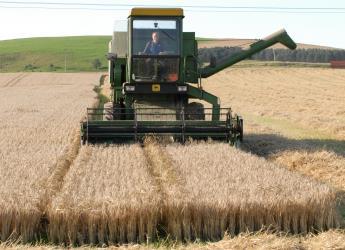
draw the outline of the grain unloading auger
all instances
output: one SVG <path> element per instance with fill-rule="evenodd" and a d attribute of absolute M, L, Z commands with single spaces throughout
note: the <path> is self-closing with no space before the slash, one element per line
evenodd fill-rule
<path fill-rule="evenodd" d="M 241 117 L 232 113 L 230 108 L 221 108 L 219 98 L 203 89 L 201 85 L 201 79 L 206 78 L 275 44 L 280 43 L 291 49 L 295 49 L 296 45 L 285 30 L 281 30 L 267 37 L 252 44 L 246 49 L 219 62 L 212 60 L 208 66 L 199 68 L 197 43 L 194 32 L 183 32 L 182 26 L 183 14 L 183 9 L 161 9 L 133 8 L 128 19 L 127 30 L 115 30 L 109 46 L 108 58 L 109 62 L 109 76 L 112 89 L 112 100 L 101 108 L 87 110 L 87 116 L 81 127 L 81 136 L 84 143 L 88 141 L 130 139 L 139 140 L 149 134 L 173 136 L 176 140 L 183 142 L 188 138 L 210 138 L 224 140 L 234 145 L 243 139 L 243 121 Z M 196 99 L 212 104 L 212 108 L 204 108 L 203 103 L 192 101 Z"/>

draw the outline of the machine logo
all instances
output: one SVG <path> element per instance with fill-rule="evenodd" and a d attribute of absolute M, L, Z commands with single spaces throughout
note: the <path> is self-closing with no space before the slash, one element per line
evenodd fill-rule
<path fill-rule="evenodd" d="M 160 84 L 152 84 L 152 92 L 160 92 Z"/>

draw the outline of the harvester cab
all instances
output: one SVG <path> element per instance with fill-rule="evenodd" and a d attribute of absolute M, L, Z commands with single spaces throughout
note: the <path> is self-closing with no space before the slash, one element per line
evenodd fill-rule
<path fill-rule="evenodd" d="M 183 32 L 183 9 L 133 8 L 128 18 L 127 25 L 127 30 L 115 30 L 109 46 L 109 52 L 107 57 L 109 61 L 109 77 L 112 90 L 111 102 L 99 108 L 88 108 L 86 117 L 81 126 L 81 137 L 83 143 L 90 141 L 107 140 L 116 141 L 126 139 L 140 140 L 149 134 L 173 137 L 177 141 L 185 142 L 186 138 L 203 139 L 208 138 L 224 140 L 234 145 L 243 139 L 243 121 L 241 117 L 233 114 L 230 108 L 221 108 L 219 98 L 203 89 L 201 85 L 201 78 L 206 78 L 279 42 L 292 50 L 297 46 L 284 29 L 279 31 L 266 38 L 254 43 L 248 48 L 219 62 L 213 61 L 207 66 L 200 65 L 198 58 L 198 47 L 194 32 Z M 211 108 L 205 108 L 203 103 L 209 103 Z"/>

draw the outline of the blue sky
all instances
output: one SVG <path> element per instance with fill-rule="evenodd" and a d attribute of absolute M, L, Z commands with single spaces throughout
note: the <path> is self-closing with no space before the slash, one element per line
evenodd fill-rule
<path fill-rule="evenodd" d="M 195 11 L 198 9 L 185 9 L 184 31 L 195 31 L 199 37 L 229 38 L 261 38 L 281 28 L 286 28 L 290 35 L 298 42 L 331 46 L 345 49 L 345 35 L 343 31 L 345 22 L 345 0 L 331 0 L 327 1 L 315 0 L 262 0 L 258 1 L 248 0 L 215 0 L 211 1 L 199 0 L 164 0 L 139 0 L 126 1 L 112 0 L 74 0 L 69 2 L 127 4 L 136 5 L 172 5 L 176 6 L 187 5 L 241 6 L 288 7 L 337 8 L 344 8 L 342 13 L 277 13 L 229 12 Z M 122 7 L 122 10 L 76 10 L 28 9 L 0 8 L 0 40 L 26 37 L 88 35 L 111 35 L 114 21 L 124 19 L 128 16 L 129 7 Z M 38 0 L 42 2 L 68 2 L 65 0 Z M 0 6 L 19 6 L 21 5 L 5 4 L 0 2 Z"/>

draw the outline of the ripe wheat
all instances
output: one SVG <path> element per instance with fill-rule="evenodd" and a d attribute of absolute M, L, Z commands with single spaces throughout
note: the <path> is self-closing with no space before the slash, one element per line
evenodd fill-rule
<path fill-rule="evenodd" d="M 185 199 L 181 205 L 180 216 L 172 219 L 179 227 L 175 227 L 176 231 L 168 232 L 175 237 L 189 238 L 220 239 L 227 230 L 231 234 L 247 231 L 254 231 L 266 227 L 294 233 L 303 233 L 315 230 L 323 230 L 340 226 L 341 218 L 337 209 L 338 195 L 336 191 L 328 186 L 282 168 L 265 160 L 229 147 L 227 144 L 211 143 L 199 143 L 201 144 L 181 145 L 171 145 L 166 148 L 169 153 L 177 172 L 183 177 L 184 189 L 189 191 L 185 195 L 189 199 Z M 178 228 L 184 228 L 180 232 Z"/>
<path fill-rule="evenodd" d="M 72 74 L 24 73 L 22 74 L 10 74 L 0 75 L 0 102 L 0 181 L 1 185 L 0 192 L 0 240 L 5 240 L 9 237 L 20 237 L 24 242 L 33 239 L 40 233 L 40 220 L 44 212 L 52 190 L 47 187 L 53 184 L 58 176 L 54 175 L 57 168 L 69 159 L 67 154 L 73 152 L 80 120 L 84 113 L 87 106 L 93 103 L 95 95 L 92 91 L 92 86 L 98 83 L 99 74 Z"/>
<path fill-rule="evenodd" d="M 55 242 L 64 242 L 84 244 L 130 242 L 142 242 L 161 234 L 179 240 L 191 241 L 197 239 L 212 240 L 221 239 L 227 231 L 232 235 L 247 231 L 256 231 L 264 228 L 295 233 L 304 233 L 316 230 L 324 230 L 339 226 L 341 222 L 337 209 L 337 192 L 328 186 L 297 174 L 252 155 L 242 152 L 222 143 L 192 143 L 188 145 L 170 145 L 164 146 L 149 138 L 145 143 L 143 149 L 136 145 L 126 146 L 85 146 L 66 176 L 62 191 L 53 201 L 49 215 L 50 227 L 50 238 Z"/>
<path fill-rule="evenodd" d="M 246 132 L 248 132 L 248 124 L 259 123 L 262 125 L 268 124 L 271 129 L 280 128 L 287 130 L 291 134 L 300 138 L 300 133 L 296 134 L 296 128 L 301 127 L 305 129 L 304 133 L 312 137 L 316 137 L 320 133 L 329 137 L 341 139 L 345 139 L 345 112 L 344 108 L 345 104 L 345 94 L 344 90 L 345 74 L 345 70 L 339 70 L 323 68 L 318 69 L 312 68 L 262 67 L 251 67 L 247 68 L 233 68 L 222 71 L 215 75 L 203 81 L 203 88 L 221 98 L 223 107 L 230 107 L 244 117 L 246 126 Z"/>
<path fill-rule="evenodd" d="M 84 146 L 66 176 L 62 190 L 53 201 L 49 213 L 49 237 L 54 242 L 66 242 L 83 244 L 92 243 L 143 242 L 152 240 L 155 236 L 158 222 L 160 217 L 159 211 L 160 203 L 158 188 L 154 179 L 150 174 L 143 151 L 137 144 L 129 146 Z"/>

